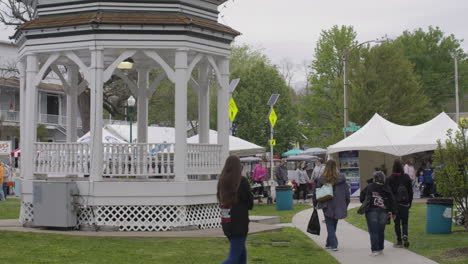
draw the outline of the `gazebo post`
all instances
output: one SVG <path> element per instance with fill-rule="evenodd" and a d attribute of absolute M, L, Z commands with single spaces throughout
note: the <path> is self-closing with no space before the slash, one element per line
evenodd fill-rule
<path fill-rule="evenodd" d="M 220 159 L 223 161 L 229 156 L 229 124 L 228 115 L 229 95 L 228 91 L 229 75 L 229 58 L 225 57 L 220 61 L 219 68 L 221 78 L 219 81 L 219 86 L 217 98 L 218 102 L 217 107 L 218 117 L 217 115 L 218 137 L 218 144 L 222 146 L 221 155 Z"/>
<path fill-rule="evenodd" d="M 209 109 L 210 103 L 209 93 L 208 74 L 208 64 L 202 62 L 199 64 L 198 75 L 198 81 L 199 85 L 198 94 L 199 98 L 198 105 L 199 129 L 199 143 L 204 144 L 209 144 L 209 127 L 210 113 Z"/>
<path fill-rule="evenodd" d="M 91 168 L 90 175 L 91 180 L 96 181 L 102 180 L 103 166 L 103 151 L 104 151 L 102 139 L 103 115 L 103 72 L 104 68 L 103 61 L 103 49 L 99 47 L 91 49 L 91 57 L 90 78 L 89 82 L 91 85 L 91 112 L 90 123 L 91 137 L 92 137 L 90 149 L 91 149 Z"/>
<path fill-rule="evenodd" d="M 77 96 L 78 90 L 77 92 L 78 86 L 78 67 L 74 65 L 68 65 L 68 78 L 69 84 L 70 89 L 67 94 L 67 116 L 66 123 L 67 133 L 66 138 L 67 142 L 71 143 L 77 141 L 77 111 L 78 105 Z"/>
<path fill-rule="evenodd" d="M 26 110 L 25 106 L 26 92 L 25 93 L 26 85 L 26 64 L 22 61 L 25 61 L 21 58 L 18 63 L 19 76 L 20 84 L 19 89 L 20 87 L 20 128 L 24 127 L 25 123 L 25 118 Z M 20 139 L 19 146 L 20 150 L 23 149 L 24 144 L 23 140 L 25 137 L 25 129 L 20 129 Z"/>
<path fill-rule="evenodd" d="M 22 141 L 23 141 L 21 152 L 21 165 L 22 169 L 21 172 L 24 180 L 32 180 L 34 171 L 34 159 L 35 151 L 34 144 L 36 140 L 37 128 L 36 129 L 37 105 L 37 88 L 35 83 L 38 71 L 38 59 L 36 54 L 29 54 L 26 58 L 26 85 L 25 94 L 19 95 L 26 98 L 24 100 L 25 106 L 24 105 L 25 112 L 23 120 L 24 122 L 20 130 L 24 130 Z"/>
<path fill-rule="evenodd" d="M 147 67 L 138 69 L 138 80 L 137 95 L 138 123 L 138 133 L 137 137 L 138 139 L 138 143 L 147 143 L 148 139 L 148 131 L 147 133 L 148 125 L 148 103 L 149 99 L 147 94 L 148 86 L 149 71 Z"/>
<path fill-rule="evenodd" d="M 188 54 L 188 49 L 177 49 L 175 52 L 175 147 L 174 162 L 176 165 L 174 169 L 175 175 L 175 181 L 187 181 L 187 128 L 187 88 Z"/>

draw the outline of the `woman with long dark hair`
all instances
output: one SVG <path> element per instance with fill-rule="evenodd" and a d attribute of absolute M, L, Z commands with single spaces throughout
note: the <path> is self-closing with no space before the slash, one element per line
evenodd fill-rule
<path fill-rule="evenodd" d="M 392 175 L 388 179 L 388 183 L 395 198 L 397 205 L 397 215 L 394 220 L 395 226 L 395 231 L 397 239 L 398 240 L 394 243 L 394 247 L 400 248 L 404 246 L 405 248 L 409 247 L 408 228 L 409 212 L 412 202 L 413 198 L 413 194 L 412 183 L 410 177 L 405 173 L 400 159 L 395 159 L 393 166 Z"/>
<path fill-rule="evenodd" d="M 228 157 L 219 179 L 217 187 L 217 198 L 220 205 L 221 215 L 221 223 L 224 233 L 230 242 L 230 249 L 228 258 L 222 264 L 239 263 L 247 263 L 247 253 L 245 245 L 248 232 L 249 219 L 248 210 L 253 209 L 253 196 L 247 179 L 241 175 L 241 164 L 238 156 L 233 155 Z"/>
<path fill-rule="evenodd" d="M 338 220 L 343 219 L 347 217 L 347 208 L 350 202 L 350 196 L 349 187 L 346 181 L 345 175 L 341 173 L 339 175 L 336 163 L 334 160 L 328 160 L 323 173 L 321 177 L 318 179 L 317 186 L 320 187 L 326 184 L 331 184 L 333 187 L 333 198 L 324 202 L 319 201 L 317 205 L 318 209 L 323 209 L 327 230 L 326 248 L 336 251 L 338 250 L 338 240 L 336 236 L 336 231 Z"/>

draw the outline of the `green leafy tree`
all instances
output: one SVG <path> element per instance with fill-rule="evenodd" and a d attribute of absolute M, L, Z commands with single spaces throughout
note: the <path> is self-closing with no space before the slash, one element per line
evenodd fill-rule
<path fill-rule="evenodd" d="M 362 48 L 360 54 L 360 63 L 354 67 L 350 74 L 350 119 L 359 124 L 364 124 L 376 113 L 393 122 L 403 125 L 415 125 L 426 121 L 432 117 L 434 113 L 430 110 L 428 99 L 422 91 L 418 76 L 414 73 L 412 64 L 405 56 L 402 49 L 391 43 L 384 43 L 370 48 Z"/>
<path fill-rule="evenodd" d="M 299 133 L 298 128 L 297 110 L 292 102 L 291 95 L 291 90 L 287 85 L 276 67 L 272 65 L 266 56 L 259 51 L 247 46 L 241 46 L 232 48 L 230 66 L 232 79 L 240 78 L 241 80 L 234 93 L 233 97 L 237 104 L 239 112 L 234 122 L 236 130 L 236 135 L 255 144 L 269 148 L 268 142 L 270 138 L 270 127 L 268 119 L 268 115 L 270 108 L 267 104 L 269 98 L 273 93 L 281 94 L 274 108 L 278 116 L 278 120 L 274 129 L 275 133 L 274 136 L 277 141 L 277 145 L 274 153 L 279 154 L 286 151 L 297 141 Z"/>
<path fill-rule="evenodd" d="M 434 160 L 437 168 L 434 173 L 438 191 L 444 196 L 453 198 L 459 211 L 464 215 L 465 222 L 464 225 L 466 231 L 468 231 L 468 150 L 468 142 L 467 127 L 464 127 L 454 133 L 451 131 L 448 133 L 449 137 L 444 143 L 438 141 L 438 147 L 434 154 Z"/>
<path fill-rule="evenodd" d="M 467 92 L 468 82 L 466 76 L 468 76 L 468 68 L 467 57 L 461 47 L 462 40 L 457 39 L 454 35 L 446 35 L 439 27 L 429 27 L 426 32 L 420 28 L 413 31 L 406 31 L 399 37 L 394 42 L 402 48 L 406 56 L 414 65 L 415 72 L 420 76 L 422 85 L 422 90 L 429 98 L 431 108 L 438 112 L 447 110 L 446 104 L 454 100 L 454 62 L 453 55 L 456 54 L 460 63 L 459 66 L 460 79 L 459 77 L 461 98 L 463 98 L 463 93 Z"/>
<path fill-rule="evenodd" d="M 333 26 L 331 29 L 322 31 L 315 50 L 315 58 L 310 67 L 312 71 L 310 78 L 310 85 L 306 90 L 301 99 L 301 105 L 300 110 L 301 116 L 302 132 L 308 139 L 307 143 L 312 146 L 317 146 L 324 147 L 335 143 L 343 137 L 342 126 L 343 128 L 343 78 L 342 67 L 343 69 L 342 57 L 349 48 L 356 44 L 356 33 L 352 26 Z M 360 50 L 356 50 L 348 56 L 349 69 L 356 63 L 356 54 Z"/>
<path fill-rule="evenodd" d="M 156 124 L 164 126 L 175 127 L 175 86 L 170 80 L 164 80 L 157 86 L 155 91 L 149 101 L 149 107 L 148 114 L 149 124 Z M 192 122 L 192 128 L 196 129 L 198 117 L 198 98 L 193 88 L 189 85 L 187 93 L 187 117 L 189 122 Z M 154 77 L 156 78 L 156 74 Z"/>

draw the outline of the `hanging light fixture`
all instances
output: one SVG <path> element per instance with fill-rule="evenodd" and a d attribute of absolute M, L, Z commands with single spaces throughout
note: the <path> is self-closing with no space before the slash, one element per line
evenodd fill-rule
<path fill-rule="evenodd" d="M 133 68 L 134 62 L 132 58 L 127 58 L 118 65 L 118 69 L 121 69 L 128 70 Z"/>

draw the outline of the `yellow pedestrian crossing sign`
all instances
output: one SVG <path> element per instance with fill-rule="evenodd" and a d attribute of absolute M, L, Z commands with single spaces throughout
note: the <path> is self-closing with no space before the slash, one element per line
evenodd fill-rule
<path fill-rule="evenodd" d="M 270 140 L 269 139 L 270 146 L 276 146 L 276 140 L 274 139 Z"/>
<path fill-rule="evenodd" d="M 231 98 L 229 102 L 229 118 L 231 122 L 233 122 L 238 112 L 238 108 L 233 98 Z"/>
<path fill-rule="evenodd" d="M 269 120 L 272 127 L 274 127 L 277 121 L 277 116 L 273 108 L 272 108 L 269 115 Z"/>

